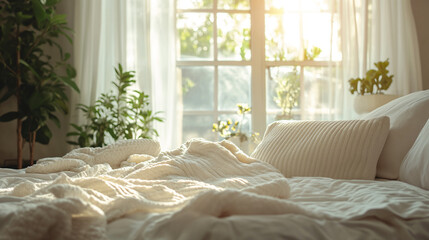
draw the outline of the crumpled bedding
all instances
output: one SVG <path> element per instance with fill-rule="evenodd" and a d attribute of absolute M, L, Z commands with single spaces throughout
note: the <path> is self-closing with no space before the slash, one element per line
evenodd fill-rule
<path fill-rule="evenodd" d="M 87 148 L 73 150 L 62 158 L 43 159 L 32 167 L 22 170 L 0 169 L 0 239 L 283 239 L 287 238 L 304 239 L 413 239 L 429 238 L 429 192 L 401 182 L 390 181 L 337 180 L 325 178 L 284 178 L 273 166 L 249 157 L 228 141 L 218 143 L 195 139 L 172 151 L 159 153 L 159 143 L 151 140 L 136 140 L 120 142 L 105 148 Z"/>
<path fill-rule="evenodd" d="M 153 214 L 135 213 L 127 215 L 108 224 L 108 233 L 109 239 L 140 239 L 146 237 L 150 239 L 202 239 L 308 239 L 348 239 L 429 239 L 429 195 L 428 191 L 397 181 L 338 180 L 328 178 L 299 177 L 288 179 L 291 191 L 289 198 L 280 201 L 290 206 L 302 208 L 303 212 L 296 212 L 268 214 L 233 215 L 225 217 L 217 217 L 198 210 L 189 211 L 185 208 L 173 214 Z M 171 219 L 182 219 L 181 223 Z"/>
<path fill-rule="evenodd" d="M 159 149 L 155 142 L 150 140 L 120 142 L 113 146 L 96 149 L 78 149 L 61 158 L 42 160 L 32 167 L 26 169 L 26 173 L 10 174 L 4 173 L 0 181 L 0 236 L 7 238 L 36 239 L 102 239 L 106 237 L 106 224 L 127 214 L 138 212 L 149 213 L 171 213 L 183 208 L 197 209 L 213 216 L 226 216 L 234 214 L 255 214 L 269 212 L 274 213 L 279 210 L 288 211 L 278 200 L 288 198 L 290 189 L 287 181 L 278 171 L 268 164 L 249 158 L 230 142 L 215 143 L 202 140 L 192 140 L 174 151 L 160 153 L 156 158 L 147 156 L 157 155 Z M 118 167 L 125 162 L 130 166 Z M 204 205 L 217 206 L 208 208 Z"/>

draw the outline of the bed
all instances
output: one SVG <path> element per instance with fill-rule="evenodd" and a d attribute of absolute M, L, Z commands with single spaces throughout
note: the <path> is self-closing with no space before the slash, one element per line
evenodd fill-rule
<path fill-rule="evenodd" d="M 121 141 L 103 148 L 78 148 L 61 157 L 40 159 L 35 165 L 23 170 L 0 169 L 0 239 L 429 239 L 429 91 L 420 91 L 395 100 L 359 119 L 339 121 L 280 121 L 269 125 L 261 143 L 250 156 L 243 153 L 239 148 L 229 141 L 213 142 L 202 139 L 192 139 L 176 149 L 161 152 L 158 141 L 145 139 Z"/>

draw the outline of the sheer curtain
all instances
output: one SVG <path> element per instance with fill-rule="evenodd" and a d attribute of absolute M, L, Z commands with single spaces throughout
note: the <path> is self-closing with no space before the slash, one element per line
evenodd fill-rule
<path fill-rule="evenodd" d="M 132 70 L 136 71 L 137 88 L 149 94 L 153 111 L 159 111 L 165 122 L 154 125 L 160 135 L 159 139 L 163 148 L 177 147 L 180 136 L 177 132 L 180 116 L 176 109 L 175 53 L 174 40 L 175 29 L 174 6 L 174 0 L 129 0 L 125 1 L 117 0 L 75 0 L 75 22 L 74 57 L 77 74 L 76 80 L 81 91 L 79 95 L 72 96 L 72 107 L 78 103 L 89 104 L 93 103 L 100 94 L 109 91 L 112 87 L 111 83 L 115 78 L 114 67 L 121 63 L 126 70 Z M 83 119 L 81 113 L 72 108 L 72 121 L 76 123 L 82 123 Z"/>
<path fill-rule="evenodd" d="M 337 93 L 337 97 L 343 101 L 337 101 L 336 107 L 340 109 L 338 118 L 352 118 L 357 116 L 353 110 L 353 97 L 348 90 L 348 79 L 356 77 L 363 77 L 368 69 L 374 68 L 373 62 L 383 61 L 389 58 L 390 63 L 389 67 L 390 73 L 394 75 L 393 82 L 387 93 L 392 94 L 404 95 L 415 91 L 422 90 L 422 82 L 421 69 L 417 36 L 414 20 L 412 13 L 411 4 L 409 0 L 348 0 L 339 2 L 341 13 L 342 66 L 341 71 L 342 86 Z"/>

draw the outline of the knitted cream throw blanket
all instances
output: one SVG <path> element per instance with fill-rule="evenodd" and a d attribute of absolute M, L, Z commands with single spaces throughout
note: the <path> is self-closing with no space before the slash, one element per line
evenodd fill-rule
<path fill-rule="evenodd" d="M 288 207 L 280 199 L 288 198 L 290 189 L 286 179 L 273 167 L 268 164 L 253 159 L 244 154 L 234 145 L 227 141 L 216 143 L 197 139 L 189 141 L 173 151 L 159 153 L 159 144 L 152 140 L 136 140 L 119 142 L 106 148 L 83 148 L 74 150 L 61 158 L 42 159 L 34 166 L 27 168 L 26 173 L 13 174 L 0 180 L 0 238 L 27 239 L 105 239 L 106 223 L 128 214 L 139 212 L 151 214 L 156 213 L 165 215 L 164 221 L 153 223 L 153 231 L 147 233 L 147 237 L 156 237 L 158 227 L 169 225 L 179 226 L 180 222 L 185 220 L 187 214 L 192 213 L 220 217 L 238 214 L 267 214 L 303 211 L 295 207 Z M 171 229 L 171 237 L 175 238 L 174 232 L 180 228 Z"/>

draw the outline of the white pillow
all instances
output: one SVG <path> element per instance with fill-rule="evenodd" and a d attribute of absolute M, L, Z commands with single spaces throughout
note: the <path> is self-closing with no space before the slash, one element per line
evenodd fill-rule
<path fill-rule="evenodd" d="M 429 90 L 426 90 L 412 93 L 394 100 L 378 108 L 364 116 L 363 119 L 369 119 L 387 115 L 390 119 L 390 131 L 378 162 L 377 169 L 377 177 L 392 179 L 397 179 L 399 176 L 399 171 L 402 161 L 416 139 L 420 131 L 429 117 Z"/>
<path fill-rule="evenodd" d="M 327 121 L 281 121 L 275 122 L 269 125 L 262 141 L 252 154 L 251 156 L 255 158 L 269 163 L 276 167 L 285 177 L 304 176 L 308 176 L 327 177 L 339 179 L 375 179 L 377 161 L 389 131 L 389 117 L 382 117 L 377 119 L 367 120 Z"/>
<path fill-rule="evenodd" d="M 412 147 L 405 157 L 400 168 L 399 180 L 409 183 L 413 185 L 421 187 L 425 189 L 429 190 L 429 120 L 428 120 L 417 138 L 417 139 Z"/>

